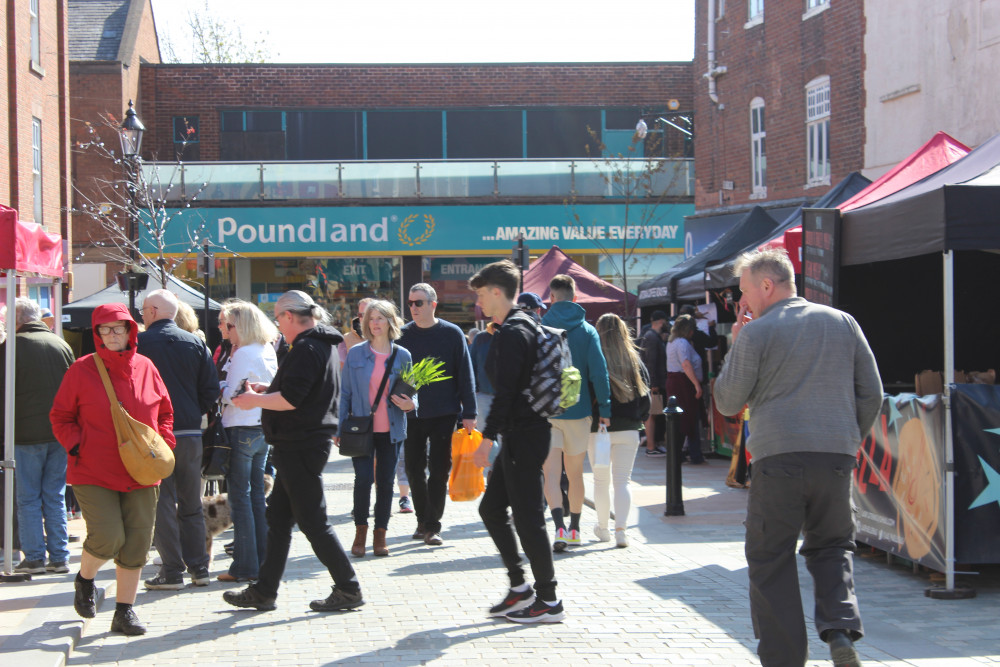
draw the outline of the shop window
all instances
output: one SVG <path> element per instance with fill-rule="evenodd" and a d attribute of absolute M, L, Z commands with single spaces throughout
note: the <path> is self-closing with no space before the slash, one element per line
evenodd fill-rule
<path fill-rule="evenodd" d="M 286 115 L 286 152 L 289 160 L 363 160 L 362 114 L 357 112 L 314 111 L 288 111 Z"/>
<path fill-rule="evenodd" d="M 807 187 L 829 184 L 831 176 L 831 167 L 829 151 L 829 140 L 831 109 L 830 98 L 830 81 L 828 76 L 822 76 L 810 82 L 806 87 L 806 97 Z"/>
<path fill-rule="evenodd" d="M 530 109 L 526 112 L 527 124 L 527 158 L 563 158 L 588 157 L 587 147 L 594 144 L 594 140 L 588 132 L 588 127 L 599 131 L 601 124 L 601 112 L 596 109 Z"/>
<path fill-rule="evenodd" d="M 447 135 L 447 158 L 452 159 L 499 159 L 523 157 L 523 115 L 521 110 L 470 110 L 466 111 L 448 111 L 446 115 Z"/>
<path fill-rule="evenodd" d="M 442 111 L 373 111 L 367 113 L 367 143 L 368 147 L 367 160 L 400 160 L 441 159 L 443 155 L 442 132 Z"/>
<path fill-rule="evenodd" d="M 765 104 L 762 98 L 758 97 L 751 100 L 750 111 L 750 124 L 752 184 L 751 198 L 765 198 L 767 193 L 766 182 L 766 155 L 765 146 L 766 132 L 764 122 L 765 117 L 764 112 Z"/>

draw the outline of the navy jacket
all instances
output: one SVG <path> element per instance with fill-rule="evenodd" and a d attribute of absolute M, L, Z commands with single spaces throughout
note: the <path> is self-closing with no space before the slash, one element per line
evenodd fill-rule
<path fill-rule="evenodd" d="M 411 322 L 403 326 L 401 338 L 396 343 L 410 351 L 414 365 L 428 356 L 444 362 L 443 371 L 450 379 L 428 384 L 419 390 L 419 406 L 416 418 L 426 418 L 461 414 L 462 419 L 475 419 L 477 413 L 472 364 L 466 337 L 460 328 L 449 322 L 439 319 L 435 325 L 424 329 Z"/>
<path fill-rule="evenodd" d="M 151 324 L 146 331 L 138 334 L 137 352 L 150 359 L 159 372 L 167 388 L 174 411 L 173 431 L 175 435 L 200 435 L 202 415 L 210 411 L 219 396 L 220 388 L 217 372 L 206 344 L 198 336 L 180 329 L 173 320 L 163 319 Z"/>

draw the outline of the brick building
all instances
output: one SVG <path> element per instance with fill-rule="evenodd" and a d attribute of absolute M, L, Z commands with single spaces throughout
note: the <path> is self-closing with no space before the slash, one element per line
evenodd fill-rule
<path fill-rule="evenodd" d="M 11 0 L 4 11 L 5 36 L 0 73 L 0 93 L 6 113 L 0 116 L 0 128 L 5 144 L 5 159 L 0 162 L 0 202 L 18 210 L 20 220 L 38 222 L 49 232 L 68 238 L 71 225 L 66 212 L 70 202 L 69 184 L 63 177 L 69 170 L 68 62 L 66 55 L 68 17 L 66 0 Z M 50 308 L 53 296 L 49 281 L 26 279 L 25 293 Z"/>

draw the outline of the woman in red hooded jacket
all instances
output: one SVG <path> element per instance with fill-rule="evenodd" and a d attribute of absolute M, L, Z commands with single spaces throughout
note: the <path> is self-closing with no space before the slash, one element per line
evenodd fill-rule
<path fill-rule="evenodd" d="M 96 352 L 79 359 L 69 368 L 56 395 L 50 415 L 55 436 L 70 455 L 66 481 L 73 486 L 87 527 L 87 536 L 83 544 L 80 573 L 76 577 L 74 606 L 80 617 L 91 618 L 96 615 L 94 576 L 104 563 L 113 558 L 116 565 L 117 603 L 110 631 L 130 635 L 144 634 L 145 630 L 132 609 L 152 539 L 159 485 L 141 486 L 128 474 L 121 460 L 108 396 L 94 357 L 99 356 L 106 367 L 116 398 L 133 418 L 156 428 L 171 447 L 176 443 L 172 433 L 173 411 L 166 387 L 158 371 L 149 359 L 136 353 L 138 327 L 124 304 L 107 304 L 96 307 L 92 315 Z"/>

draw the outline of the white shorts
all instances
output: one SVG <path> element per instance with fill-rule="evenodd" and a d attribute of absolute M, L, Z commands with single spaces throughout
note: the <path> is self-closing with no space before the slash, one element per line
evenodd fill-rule
<path fill-rule="evenodd" d="M 587 451 L 590 435 L 592 419 L 590 416 L 580 419 L 549 419 L 551 426 L 551 448 L 557 448 L 562 449 L 564 455 L 571 456 L 582 454 Z"/>

